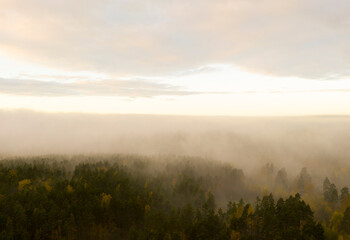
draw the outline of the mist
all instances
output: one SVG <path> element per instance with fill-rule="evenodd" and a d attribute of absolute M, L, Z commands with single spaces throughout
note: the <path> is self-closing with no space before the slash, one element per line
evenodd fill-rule
<path fill-rule="evenodd" d="M 348 174 L 350 162 L 350 118 L 346 116 L 283 117 L 219 117 L 140 115 L 110 115 L 67 113 L 46 113 L 21 110 L 14 111 L 0 111 L 0 153 L 2 157 L 17 156 L 28 156 L 54 154 L 74 155 L 79 154 L 134 154 L 150 156 L 160 156 L 167 155 L 200 157 L 228 163 L 247 172 L 258 172 L 263 165 L 267 163 L 273 164 L 276 170 L 285 167 L 289 173 L 296 175 L 302 167 L 307 167 L 314 178 L 323 178 L 328 175 L 337 183 L 342 184 L 349 180 Z"/>

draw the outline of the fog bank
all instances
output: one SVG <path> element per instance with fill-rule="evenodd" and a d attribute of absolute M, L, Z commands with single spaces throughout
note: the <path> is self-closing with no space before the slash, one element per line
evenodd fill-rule
<path fill-rule="evenodd" d="M 137 115 L 103 115 L 67 113 L 44 113 L 19 110 L 17 111 L 0 111 L 0 152 L 1 156 L 56 154 L 112 154 L 117 153 L 128 154 L 159 155 L 181 155 L 196 156 L 230 162 L 236 167 L 249 171 L 258 169 L 267 162 L 273 163 L 276 170 L 284 166 L 295 173 L 303 167 L 308 167 L 315 177 L 327 175 L 335 179 L 344 179 L 342 175 L 347 176 L 350 162 L 350 117 L 344 116 L 292 117 L 248 118 L 244 117 L 204 117 Z"/>

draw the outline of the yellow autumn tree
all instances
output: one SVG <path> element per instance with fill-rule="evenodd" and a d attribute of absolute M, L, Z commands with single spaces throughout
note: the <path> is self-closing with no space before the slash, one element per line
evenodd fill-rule
<path fill-rule="evenodd" d="M 72 186 L 71 185 L 67 185 L 67 191 L 70 193 L 74 192 L 74 190 Z"/>
<path fill-rule="evenodd" d="M 100 199 L 101 203 L 101 206 L 104 207 L 108 207 L 112 198 L 113 197 L 109 194 L 103 193 L 101 195 L 101 201 Z"/>
<path fill-rule="evenodd" d="M 28 186 L 31 184 L 31 180 L 29 179 L 24 179 L 18 182 L 18 189 L 19 191 L 23 190 Z"/>
<path fill-rule="evenodd" d="M 16 170 L 10 169 L 9 172 L 10 177 L 11 176 L 15 176 L 16 174 Z"/>
<path fill-rule="evenodd" d="M 45 189 L 50 192 L 52 190 L 52 186 L 50 184 L 51 180 L 50 182 L 50 179 L 46 181 L 45 180 L 44 185 Z"/>
<path fill-rule="evenodd" d="M 343 219 L 343 216 L 344 214 L 340 212 L 336 211 L 335 211 L 332 216 L 330 220 L 330 225 L 331 229 L 335 231 L 339 231 L 340 229 L 341 224 Z"/>
<path fill-rule="evenodd" d="M 240 233 L 233 230 L 232 230 L 230 234 L 230 240 L 239 240 L 240 238 Z"/>

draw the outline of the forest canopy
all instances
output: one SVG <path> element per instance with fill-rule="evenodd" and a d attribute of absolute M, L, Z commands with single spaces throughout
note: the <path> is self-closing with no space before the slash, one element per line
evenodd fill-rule
<path fill-rule="evenodd" d="M 316 187 L 306 168 L 301 169 L 300 173 L 294 180 L 289 178 L 286 169 L 275 170 L 273 164 L 268 163 L 262 166 L 259 175 L 245 175 L 244 171 L 226 163 L 203 159 L 174 156 L 166 156 L 154 158 L 135 155 L 124 155 L 66 156 L 59 155 L 25 158 L 13 158 L 3 159 L 0 163 L 0 239 L 267 239 L 348 239 L 350 232 L 350 202 L 349 191 L 346 186 L 340 190 L 326 177 L 321 190 Z"/>

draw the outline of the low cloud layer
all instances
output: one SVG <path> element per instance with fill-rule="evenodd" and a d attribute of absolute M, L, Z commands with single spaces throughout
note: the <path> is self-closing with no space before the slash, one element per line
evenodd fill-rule
<path fill-rule="evenodd" d="M 187 91 L 179 86 L 140 80 L 111 80 L 89 81 L 65 82 L 42 81 L 34 80 L 12 79 L 4 79 L 0 78 L 0 94 L 22 95 L 27 96 L 43 96 L 47 97 L 68 96 L 106 96 L 137 97 L 173 96 L 178 95 L 185 95 L 200 94 L 200 92 Z"/>
<path fill-rule="evenodd" d="M 159 80 L 155 81 L 136 79 L 132 80 L 109 80 L 87 81 L 82 80 L 70 82 L 68 81 L 50 81 L 23 79 L 8 79 L 0 78 L 0 94 L 4 94 L 22 96 L 49 97 L 74 96 L 114 96 L 135 98 L 163 96 L 183 96 L 201 94 L 250 94 L 269 93 L 273 94 L 294 93 L 316 93 L 339 92 L 350 92 L 350 89 L 344 88 L 337 89 L 333 88 L 310 89 L 306 90 L 292 90 L 288 89 L 280 90 L 254 90 L 254 85 L 251 90 L 232 91 L 235 89 L 228 91 L 213 92 L 207 91 L 190 91 L 183 87 L 162 83 Z M 202 70 L 207 72 L 207 69 Z"/>
<path fill-rule="evenodd" d="M 114 1 L 108 0 L 90 1 L 48 1 L 42 0 L 24 1 L 0 0 L 0 50 L 18 58 L 62 69 L 102 71 L 110 74 L 129 75 L 141 74 L 148 75 L 167 74 L 194 68 L 212 63 L 229 63 L 251 71 L 283 76 L 295 76 L 307 78 L 325 78 L 334 77 L 339 78 L 350 75 L 350 2 L 346 0 L 333 1 L 327 0 L 300 0 L 280 1 L 276 0 L 192 1 L 162 1 L 156 0 Z"/>
<path fill-rule="evenodd" d="M 350 118 L 345 116 L 331 117 L 290 117 L 268 118 L 216 117 L 190 117 L 146 115 L 56 114 L 39 113 L 24 111 L 0 111 L 0 156 L 17 155 L 64 154 L 142 154 L 150 156 L 175 155 L 197 156 L 228 162 L 247 171 L 258 169 L 267 162 L 273 163 L 277 169 L 285 167 L 289 173 L 298 174 L 302 167 L 307 167 L 316 176 L 323 178 L 327 176 L 345 183 L 350 181 L 347 169 L 350 169 L 350 141 Z"/>

